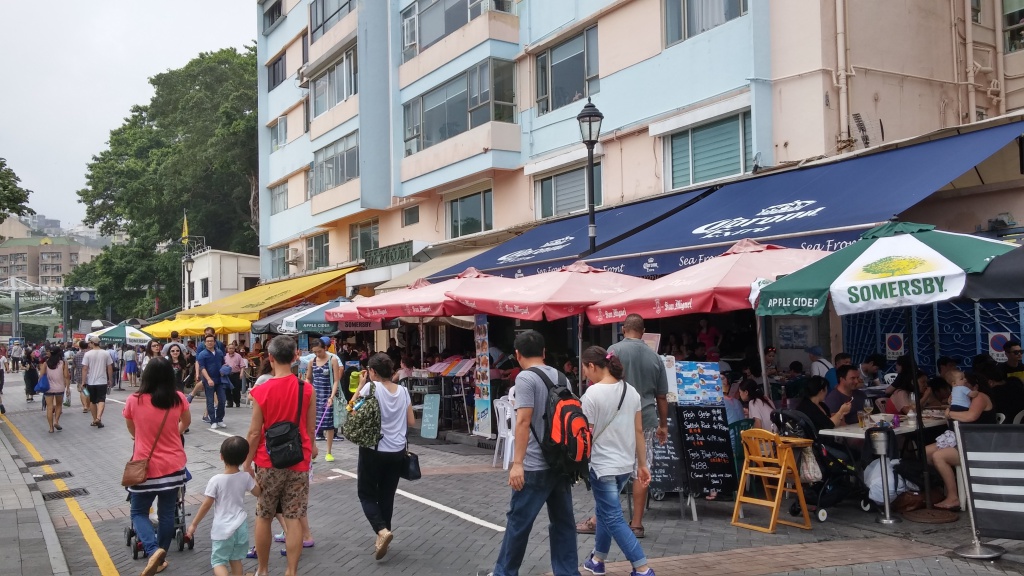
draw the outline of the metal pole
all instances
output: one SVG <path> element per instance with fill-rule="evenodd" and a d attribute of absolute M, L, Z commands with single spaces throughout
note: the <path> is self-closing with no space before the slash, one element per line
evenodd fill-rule
<path fill-rule="evenodd" d="M 12 322 L 12 334 L 16 337 L 21 337 L 20 314 L 20 292 L 15 286 L 14 293 L 14 304 Z"/>
<path fill-rule="evenodd" d="M 70 321 L 69 316 L 69 291 L 65 288 L 63 292 L 62 305 L 63 337 L 63 341 L 66 342 L 70 341 L 69 334 L 69 325 Z"/>
<path fill-rule="evenodd" d="M 596 250 L 596 239 L 595 206 L 594 199 L 595 195 L 594 178 L 594 143 L 587 143 L 588 156 L 587 169 L 587 193 L 588 215 L 588 227 L 589 247 L 588 256 L 593 254 Z"/>

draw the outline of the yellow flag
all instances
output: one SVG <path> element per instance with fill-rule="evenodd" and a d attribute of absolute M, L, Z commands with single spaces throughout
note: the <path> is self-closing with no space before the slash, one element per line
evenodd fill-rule
<path fill-rule="evenodd" d="M 187 239 L 189 235 L 187 219 L 187 213 L 184 217 L 183 224 L 181 239 L 183 244 L 187 244 Z"/>

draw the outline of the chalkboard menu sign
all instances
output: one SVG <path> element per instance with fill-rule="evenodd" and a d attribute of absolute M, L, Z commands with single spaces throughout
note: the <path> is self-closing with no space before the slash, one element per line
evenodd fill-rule
<path fill-rule="evenodd" d="M 732 447 L 724 406 L 678 406 L 677 410 L 681 440 L 679 453 L 683 460 L 683 466 L 687 476 L 686 482 L 691 494 L 699 495 L 706 494 L 713 490 L 720 492 L 733 492 L 736 488 L 736 479 L 733 461 Z"/>
<path fill-rule="evenodd" d="M 424 397 L 421 425 L 421 438 L 437 439 L 440 407 L 440 394 L 426 394 Z"/>
<path fill-rule="evenodd" d="M 671 492 L 686 493 L 686 486 L 679 448 L 681 439 L 676 417 L 670 409 L 667 421 L 668 429 L 668 440 L 663 446 L 655 439 L 653 446 L 653 459 L 648 464 L 651 475 L 651 481 L 649 488 L 654 494 Z"/>

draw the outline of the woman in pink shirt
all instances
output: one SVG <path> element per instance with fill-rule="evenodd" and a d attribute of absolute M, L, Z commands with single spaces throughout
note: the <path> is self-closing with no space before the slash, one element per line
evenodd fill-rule
<path fill-rule="evenodd" d="M 139 391 L 127 398 L 123 412 L 128 430 L 134 440 L 133 460 L 149 458 L 146 482 L 127 488 L 130 494 L 132 526 L 150 559 L 141 575 L 149 576 L 166 568 L 165 555 L 174 535 L 174 519 L 178 491 L 186 482 L 186 457 L 181 436 L 191 423 L 187 399 L 176 389 L 173 369 L 169 361 L 162 357 L 156 356 L 151 358 L 142 374 Z M 158 526 L 155 534 L 148 513 L 155 499 L 157 503 Z"/>
<path fill-rule="evenodd" d="M 229 378 L 231 382 L 232 388 L 228 395 L 227 407 L 231 407 L 232 403 L 235 407 L 240 407 L 241 396 L 243 383 L 242 376 L 242 372 L 247 366 L 247 361 L 245 356 L 237 352 L 237 347 L 235 343 L 232 343 L 227 346 L 227 352 L 225 356 L 225 364 L 231 368 L 231 372 Z"/>

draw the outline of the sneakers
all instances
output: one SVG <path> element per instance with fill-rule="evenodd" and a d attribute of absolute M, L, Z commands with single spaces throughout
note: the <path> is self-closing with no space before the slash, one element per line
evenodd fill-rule
<path fill-rule="evenodd" d="M 210 430 L 216 430 L 218 427 L 217 423 L 211 423 L 210 428 Z"/>
<path fill-rule="evenodd" d="M 606 574 L 605 562 L 595 559 L 592 553 L 583 564 L 583 568 L 596 576 L 601 576 Z"/>
<path fill-rule="evenodd" d="M 382 559 L 387 553 L 389 545 L 393 539 L 393 533 L 386 528 L 378 532 L 375 544 L 375 559 L 378 560 Z"/>
<path fill-rule="evenodd" d="M 246 555 L 246 558 L 253 559 L 257 558 L 256 550 L 256 546 L 252 546 Z"/>
<path fill-rule="evenodd" d="M 206 415 L 205 414 L 202 418 L 202 421 L 208 423 L 210 423 L 211 422 L 208 416 Z"/>
<path fill-rule="evenodd" d="M 329 462 L 333 462 L 335 461 L 335 457 L 330 453 L 327 453 L 325 457 L 325 461 Z"/>
<path fill-rule="evenodd" d="M 220 428 L 226 428 L 226 424 L 222 421 L 217 423 L 217 427 Z"/>
<path fill-rule="evenodd" d="M 630 576 L 655 576 L 655 573 L 652 568 L 649 567 L 647 571 L 643 572 L 631 571 Z"/>

